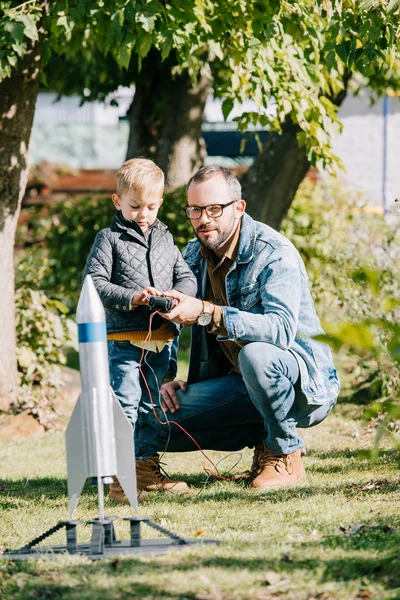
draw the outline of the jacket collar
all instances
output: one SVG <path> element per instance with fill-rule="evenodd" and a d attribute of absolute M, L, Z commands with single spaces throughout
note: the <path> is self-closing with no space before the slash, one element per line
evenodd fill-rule
<path fill-rule="evenodd" d="M 255 221 L 246 213 L 244 213 L 242 218 L 238 249 L 236 260 L 235 263 L 242 264 L 250 262 L 253 258 L 256 239 L 256 230 Z M 202 258 L 200 251 L 201 246 L 199 240 L 195 240 L 189 244 L 185 253 L 185 258 L 188 264 L 193 267 L 197 265 Z"/>
<path fill-rule="evenodd" d="M 133 235 L 136 239 L 138 238 L 145 242 L 147 241 L 148 237 L 144 235 L 140 227 L 136 221 L 127 220 L 122 216 L 121 211 L 116 211 L 114 218 L 114 222 L 118 228 L 124 230 Z M 162 231 L 166 231 L 168 228 L 166 225 L 157 219 L 154 222 L 147 231 L 149 232 L 155 229 Z"/>

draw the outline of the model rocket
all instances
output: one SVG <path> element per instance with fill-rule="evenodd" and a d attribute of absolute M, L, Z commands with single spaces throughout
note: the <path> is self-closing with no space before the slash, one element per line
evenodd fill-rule
<path fill-rule="evenodd" d="M 102 303 L 93 283 L 91 276 L 87 275 L 84 281 L 77 309 L 81 386 L 81 391 L 67 428 L 66 437 L 69 513 L 71 518 L 79 500 L 85 482 L 88 477 L 97 478 L 99 501 L 99 518 L 104 520 L 104 500 L 103 483 L 112 483 L 112 477 L 116 476 L 136 515 L 137 513 L 137 494 L 133 432 L 132 427 L 110 386 L 105 313 Z"/>

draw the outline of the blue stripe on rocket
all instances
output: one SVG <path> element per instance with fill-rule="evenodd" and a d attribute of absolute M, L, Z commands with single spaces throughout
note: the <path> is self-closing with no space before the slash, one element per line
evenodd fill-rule
<path fill-rule="evenodd" d="M 103 342 L 107 342 L 107 335 L 106 324 L 103 320 L 102 322 L 92 323 L 82 323 L 78 324 L 78 339 L 79 343 Z"/>

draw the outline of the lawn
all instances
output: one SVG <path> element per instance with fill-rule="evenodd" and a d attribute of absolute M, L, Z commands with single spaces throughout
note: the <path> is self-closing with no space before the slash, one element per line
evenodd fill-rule
<path fill-rule="evenodd" d="M 374 443 L 375 429 L 361 418 L 364 407 L 351 404 L 344 398 L 326 422 L 304 433 L 308 451 L 305 461 L 307 481 L 293 488 L 260 493 L 226 481 L 210 481 L 202 468 L 208 465 L 200 453 L 166 454 L 164 458 L 168 472 L 187 481 L 192 490 L 186 497 L 152 494 L 140 508 L 141 514 L 188 538 L 201 531 L 201 536 L 220 540 L 220 545 L 198 546 L 155 557 L 125 558 L 91 561 L 79 556 L 69 556 L 18 563 L 0 560 L 0 597 L 4 600 L 40 599 L 117 600 L 124 598 L 199 600 L 313 600 L 400 599 L 400 532 L 399 453 L 386 447 L 374 462 L 368 452 Z M 66 471 L 63 433 L 2 440 L 0 451 L 1 502 L 0 549 L 17 548 L 67 516 Z M 218 452 L 207 452 L 214 461 L 221 461 L 220 469 L 227 472 L 241 459 L 234 472 L 249 466 L 252 451 L 247 449 L 240 454 L 228 456 Z M 96 489 L 87 483 L 75 516 L 84 520 L 97 515 Z M 129 507 L 106 501 L 106 513 L 123 517 L 131 514 Z M 117 525 L 118 534 L 127 536 L 127 526 L 122 522 Z M 153 530 L 143 528 L 145 537 L 158 536 Z M 59 543 L 64 540 L 56 534 L 53 541 Z M 89 535 L 89 529 L 84 527 L 82 537 Z"/>

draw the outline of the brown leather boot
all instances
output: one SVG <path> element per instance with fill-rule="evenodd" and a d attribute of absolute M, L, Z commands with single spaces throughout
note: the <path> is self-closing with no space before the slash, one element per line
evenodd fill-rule
<path fill-rule="evenodd" d="M 263 441 L 262 441 L 255 445 L 254 450 L 252 462 L 250 469 L 232 476 L 232 480 L 237 483 L 244 482 L 250 482 L 257 477 L 261 469 L 259 461 L 259 457 L 263 454 L 265 447 Z"/>
<path fill-rule="evenodd" d="M 250 487 L 262 490 L 286 486 L 293 485 L 305 477 L 305 472 L 301 456 L 301 449 L 287 455 L 281 454 L 275 454 L 271 451 L 264 445 L 263 451 L 259 456 L 260 472 L 253 480 Z"/>
<path fill-rule="evenodd" d="M 187 493 L 189 489 L 185 482 L 175 482 L 161 470 L 158 454 L 146 460 L 136 460 L 136 468 L 137 484 L 138 490 L 143 490 L 147 492 L 153 491 L 172 492 L 170 493 L 182 494 Z"/>
<path fill-rule="evenodd" d="M 113 476 L 113 482 L 114 483 L 110 484 L 108 496 L 111 499 L 117 502 L 125 504 L 130 503 L 122 488 L 117 478 Z M 139 503 L 143 502 L 148 494 L 142 490 L 139 494 L 137 499 Z"/>

